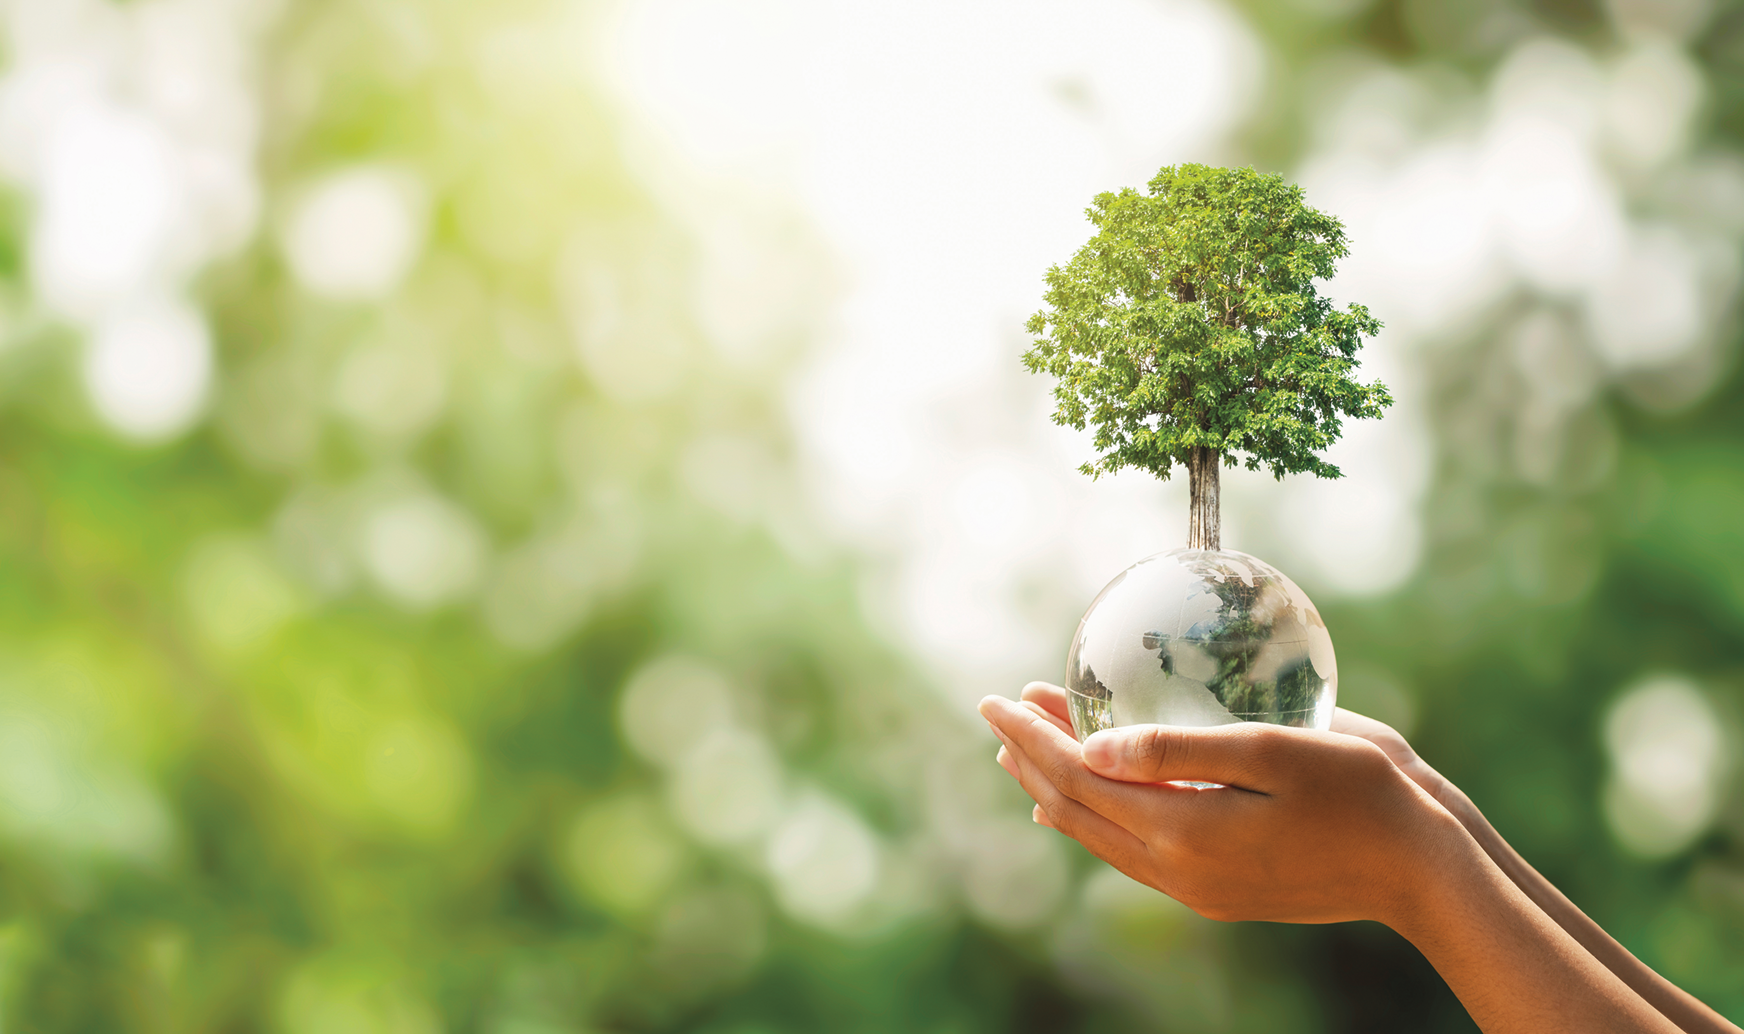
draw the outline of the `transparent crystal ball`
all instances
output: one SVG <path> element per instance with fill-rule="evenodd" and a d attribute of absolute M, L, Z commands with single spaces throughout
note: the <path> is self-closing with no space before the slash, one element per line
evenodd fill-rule
<path fill-rule="evenodd" d="M 1328 729 L 1336 700 L 1337 671 L 1332 641 L 1312 601 L 1287 576 L 1257 558 L 1237 551 L 1177 549 L 1143 559 L 1114 578 L 1094 600 L 1081 621 L 1068 654 L 1066 684 L 1073 727 L 1080 741 L 1101 728 L 1144 723 L 1207 726 L 1249 721 Z"/>

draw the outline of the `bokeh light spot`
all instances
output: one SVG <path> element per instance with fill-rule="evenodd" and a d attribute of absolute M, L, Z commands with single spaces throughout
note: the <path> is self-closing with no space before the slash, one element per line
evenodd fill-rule
<path fill-rule="evenodd" d="M 769 844 L 767 860 L 779 902 L 794 918 L 828 927 L 845 921 L 875 890 L 879 873 L 879 845 L 873 834 L 855 814 L 839 803 L 819 793 L 808 793 L 790 810 Z"/>
<path fill-rule="evenodd" d="M 426 609 L 452 602 L 470 592 L 482 574 L 486 549 L 484 536 L 469 512 L 434 494 L 416 494 L 382 504 L 366 519 L 364 531 L 364 558 L 369 572 L 389 597 L 413 609 Z"/>
<path fill-rule="evenodd" d="M 1718 718 L 1703 693 L 1686 677 L 1669 675 L 1653 677 L 1627 690 L 1611 708 L 1604 724 L 1604 740 L 1613 769 L 1603 795 L 1604 810 L 1614 836 L 1629 851 L 1648 858 L 1666 857 L 1684 850 L 1714 819 L 1719 803 L 1720 781 L 1731 761 Z"/>
<path fill-rule="evenodd" d="M 686 868 L 687 860 L 683 842 L 660 821 L 661 810 L 648 800 L 627 795 L 599 802 L 580 814 L 561 839 L 559 863 L 575 889 L 588 900 L 614 914 L 627 917 L 642 914 L 663 900 Z"/>
<path fill-rule="evenodd" d="M 439 1015 L 393 967 L 372 960 L 348 958 L 342 952 L 316 958 L 298 968 L 284 985 L 279 1000 L 279 1021 L 284 1034 L 442 1034 L 443 1026 Z"/>
<path fill-rule="evenodd" d="M 300 611 L 303 604 L 296 586 L 278 568 L 266 544 L 249 535 L 210 537 L 198 546 L 189 559 L 184 577 L 185 594 L 197 628 L 219 652 L 239 651 L 261 644 L 283 623 Z"/>
<path fill-rule="evenodd" d="M 718 846 L 739 845 L 758 842 L 784 814 L 782 766 L 762 737 L 742 729 L 719 727 L 707 731 L 691 752 L 683 756 L 674 767 L 669 788 L 672 807 L 684 828 L 701 842 Z"/>
<path fill-rule="evenodd" d="M 627 682 L 619 704 L 620 727 L 627 742 L 642 758 L 665 767 L 682 763 L 711 731 L 732 723 L 731 689 L 721 673 L 697 661 L 681 657 L 663 657 L 638 670 Z"/>
<path fill-rule="evenodd" d="M 210 336 L 203 315 L 180 301 L 160 300 L 121 312 L 100 323 L 88 348 L 83 369 L 86 387 L 94 406 L 107 423 L 126 436 L 141 441 L 158 441 L 183 431 L 197 418 L 205 401 L 213 365 Z"/>
<path fill-rule="evenodd" d="M 176 231 L 182 203 L 172 144 L 157 125 L 139 113 L 108 105 L 92 104 L 59 121 L 48 139 L 41 172 L 42 211 L 32 246 L 34 276 L 44 295 L 70 311 L 89 312 L 134 296 L 159 274 Z"/>
<path fill-rule="evenodd" d="M 422 249 L 425 230 L 422 189 L 417 180 L 404 170 L 375 165 L 364 165 L 332 173 L 312 186 L 294 211 L 283 238 L 284 252 L 297 279 L 313 294 L 340 300 L 367 300 L 385 297 L 401 283 Z"/>
<path fill-rule="evenodd" d="M 388 721 L 376 734 L 369 745 L 363 783 L 380 809 L 403 830 L 432 837 L 449 831 L 462 814 L 473 788 L 473 761 L 465 739 L 447 723 L 426 715 L 406 715 Z"/>

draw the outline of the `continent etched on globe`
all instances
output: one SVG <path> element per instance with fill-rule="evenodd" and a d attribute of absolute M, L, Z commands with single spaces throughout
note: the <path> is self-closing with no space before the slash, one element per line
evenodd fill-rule
<path fill-rule="evenodd" d="M 1114 578 L 1097 596 L 1081 620 L 1068 655 L 1066 681 L 1074 730 L 1080 740 L 1104 728 L 1143 723 L 1206 726 L 1248 721 L 1325 729 L 1330 723 L 1336 700 L 1337 672 L 1332 640 L 1312 601 L 1287 576 L 1255 557 L 1233 550 L 1176 549 L 1143 559 Z"/>

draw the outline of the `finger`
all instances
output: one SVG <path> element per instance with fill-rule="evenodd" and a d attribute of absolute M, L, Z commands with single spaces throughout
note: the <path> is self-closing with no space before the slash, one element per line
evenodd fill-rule
<path fill-rule="evenodd" d="M 1416 759 L 1416 754 L 1404 737 L 1392 727 L 1375 719 L 1341 708 L 1336 708 L 1330 728 L 1332 732 L 1359 737 L 1380 746 L 1399 766 Z"/>
<path fill-rule="evenodd" d="M 1002 745 L 996 756 L 996 762 L 1011 775 L 1016 779 L 1019 775 L 1019 771 L 1015 761 L 1008 750 Z"/>
<path fill-rule="evenodd" d="M 1399 735 L 1393 728 L 1377 720 L 1341 707 L 1335 708 L 1330 728 L 1331 731 L 1371 739 L 1384 734 Z"/>
<path fill-rule="evenodd" d="M 1434 799 L 1456 813 L 1457 788 L 1419 755 L 1402 734 L 1389 725 L 1339 707 L 1334 713 L 1331 731 L 1361 738 L 1381 748 L 1394 765 Z"/>
<path fill-rule="evenodd" d="M 1029 768 L 1034 768 L 1050 793 L 1057 793 L 1143 838 L 1158 828 L 1168 829 L 1186 818 L 1172 798 L 1198 795 L 1192 788 L 1161 787 L 1105 778 L 1086 768 L 1078 743 L 1031 709 L 997 696 L 982 700 L 981 711 L 1020 763 L 1020 781 L 1063 830 L 1076 837 L 1077 833 L 1062 824 L 1062 812 L 1032 786 Z M 1143 780 L 1152 784 L 1162 780 Z"/>
<path fill-rule="evenodd" d="M 1120 868 L 1128 869 L 1140 863 L 1148 853 L 1145 843 L 1127 829 L 1062 792 L 1020 746 L 1007 739 L 1006 746 L 1018 767 L 1020 783 L 1036 804 L 1048 826 L 1077 840 L 1099 857 Z"/>
<path fill-rule="evenodd" d="M 1058 749 L 1076 754 L 1078 745 L 1067 725 L 1064 729 L 1058 720 L 1043 708 L 1027 701 L 1021 704 L 996 696 L 989 696 L 980 703 L 980 712 L 997 733 L 1008 740 L 1040 737 L 1039 742 L 1046 741 Z"/>
<path fill-rule="evenodd" d="M 1063 720 L 1040 705 L 1030 701 L 1024 701 L 1022 705 L 1053 725 L 1067 735 L 1076 739 L 1074 731 L 1071 726 L 1069 720 Z"/>
<path fill-rule="evenodd" d="M 1052 823 L 1048 818 L 1046 812 L 1039 804 L 1032 806 L 1032 821 L 1048 828 L 1055 828 Z"/>
<path fill-rule="evenodd" d="M 1028 684 L 1022 690 L 1021 699 L 1024 703 L 1039 705 L 1064 732 L 1073 733 L 1069 708 L 1069 701 L 1066 691 L 1062 688 L 1048 683 L 1036 681 Z"/>
<path fill-rule="evenodd" d="M 1282 747 L 1281 735 L 1300 731 L 1271 725 L 1246 722 L 1214 727 L 1196 728 L 1160 725 L 1135 725 L 1100 731 L 1085 739 L 1081 752 L 1087 769 L 1106 778 L 1131 783 L 1160 783 L 1174 781 L 1212 782 L 1262 792 L 1267 758 Z"/>

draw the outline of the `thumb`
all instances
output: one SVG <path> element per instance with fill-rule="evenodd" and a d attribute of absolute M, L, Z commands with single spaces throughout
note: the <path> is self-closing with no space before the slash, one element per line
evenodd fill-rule
<path fill-rule="evenodd" d="M 1276 727 L 1244 722 L 1229 725 L 1199 728 L 1161 725 L 1133 725 L 1096 732 L 1082 742 L 1082 756 L 1087 768 L 1104 777 L 1127 782 L 1154 783 L 1181 780 L 1214 782 L 1229 785 L 1250 784 L 1257 738 Z"/>

